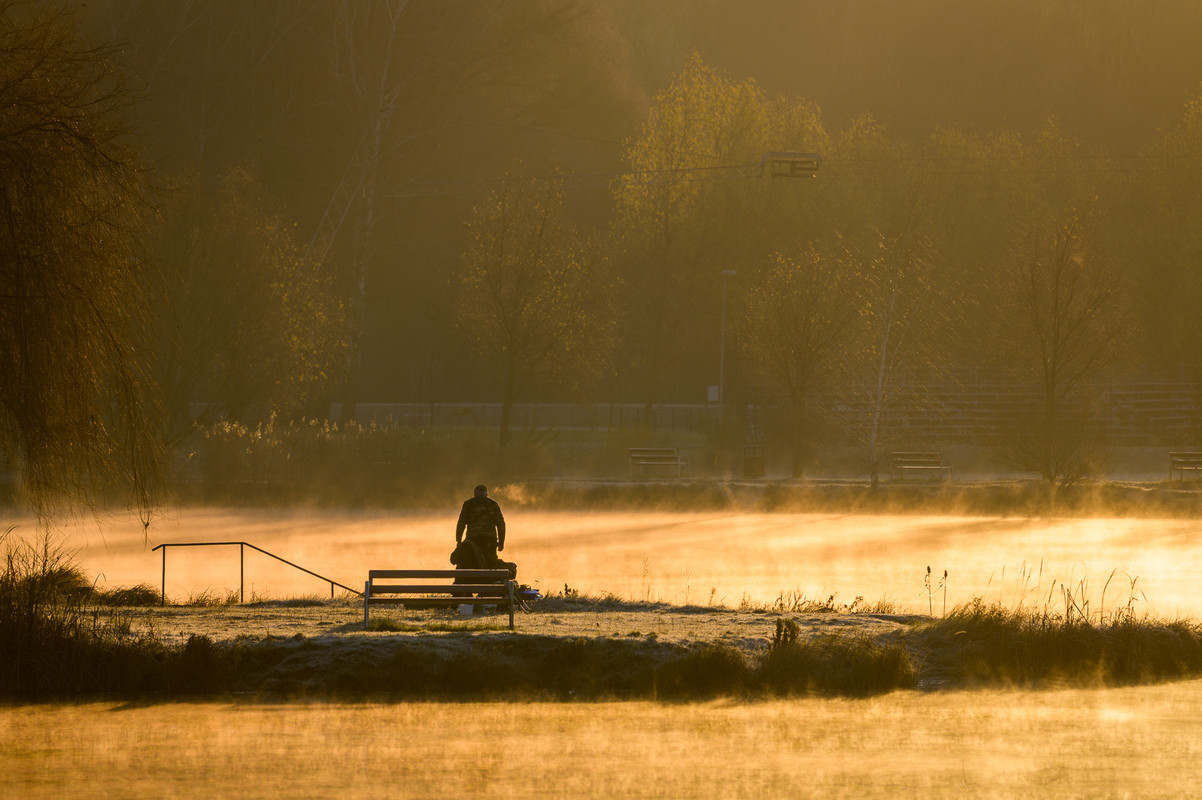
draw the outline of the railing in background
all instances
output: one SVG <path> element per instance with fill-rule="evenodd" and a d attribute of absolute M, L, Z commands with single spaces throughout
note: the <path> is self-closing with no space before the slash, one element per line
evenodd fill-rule
<path fill-rule="evenodd" d="M 245 602 L 244 580 L 245 572 L 245 548 L 249 548 L 275 559 L 289 566 L 330 583 L 331 600 L 334 596 L 335 585 L 359 596 L 363 593 L 298 565 L 252 544 L 242 541 L 228 541 L 226 542 L 205 542 L 165 543 L 154 547 L 151 551 L 162 549 L 162 578 L 161 595 L 163 604 L 165 604 L 166 564 L 167 547 L 176 547 L 239 546 L 240 566 L 240 601 Z"/>

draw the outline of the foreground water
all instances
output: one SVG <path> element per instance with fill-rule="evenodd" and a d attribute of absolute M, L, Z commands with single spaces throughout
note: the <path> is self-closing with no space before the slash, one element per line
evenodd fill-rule
<path fill-rule="evenodd" d="M 935 612 L 978 597 L 1012 606 L 1063 607 L 1065 591 L 1084 596 L 1094 613 L 1134 603 L 1135 610 L 1166 618 L 1202 616 L 1196 577 L 1202 573 L 1202 527 L 1194 520 L 981 518 L 977 517 L 714 513 L 551 513 L 508 507 L 509 545 L 503 555 L 520 564 L 519 579 L 552 593 L 570 589 L 626 599 L 735 606 L 783 599 L 890 601 L 901 611 Z M 137 519 L 80 520 L 64 532 L 66 545 L 100 586 L 164 585 L 169 599 L 180 601 L 206 593 L 222 596 L 243 588 L 248 599 L 330 594 L 330 584 L 247 549 L 242 556 L 238 547 L 168 548 L 164 572 L 160 543 L 246 541 L 346 586 L 360 587 L 370 568 L 448 568 L 457 508 L 440 514 L 184 509 L 154 520 L 145 537 Z M 32 536 L 37 527 L 26 523 L 16 532 Z"/>
<path fill-rule="evenodd" d="M 1097 691 L 899 693 L 871 700 L 807 700 L 667 706 L 648 703 L 574 704 L 510 704 L 282 705 L 173 704 L 130 707 L 102 704 L 0 708 L 0 796 L 36 800 L 85 793 L 92 798 L 236 797 L 241 798 L 367 797 L 594 798 L 791 798 L 1196 797 L 1198 761 L 1202 753 L 1202 682 Z"/>

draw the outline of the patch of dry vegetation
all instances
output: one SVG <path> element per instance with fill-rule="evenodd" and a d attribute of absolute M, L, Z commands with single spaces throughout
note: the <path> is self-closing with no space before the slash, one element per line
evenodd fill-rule
<path fill-rule="evenodd" d="M 1044 610 L 1006 609 L 999 605 L 987 605 L 978 599 L 953 610 L 947 618 L 919 625 L 912 636 L 912 648 L 920 654 L 923 674 L 933 684 L 952 684 L 960 686 L 1010 686 L 1037 687 L 1061 684 L 1082 685 L 1129 685 L 1187 678 L 1202 674 L 1202 625 L 1186 620 L 1165 621 L 1138 619 L 1128 613 L 1117 613 L 1092 624 L 1083 614 L 1057 614 Z"/>

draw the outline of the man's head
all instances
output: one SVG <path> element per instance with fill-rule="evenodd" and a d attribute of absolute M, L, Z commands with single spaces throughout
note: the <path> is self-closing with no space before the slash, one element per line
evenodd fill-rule
<path fill-rule="evenodd" d="M 486 486 L 482 484 L 475 486 L 474 493 L 474 497 L 483 497 L 487 496 L 488 491 Z"/>

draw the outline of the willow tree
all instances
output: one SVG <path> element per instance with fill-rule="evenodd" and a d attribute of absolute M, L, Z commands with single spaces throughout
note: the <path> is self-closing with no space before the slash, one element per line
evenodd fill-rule
<path fill-rule="evenodd" d="M 557 176 L 546 178 L 519 178 L 511 175 L 474 212 L 460 280 L 459 322 L 482 356 L 500 372 L 502 408 L 499 439 L 502 448 L 509 443 L 513 402 L 526 390 L 536 384 L 566 386 L 584 381 L 597 374 L 609 355 L 610 325 L 607 287 L 580 236 L 564 215 L 562 179 Z"/>
<path fill-rule="evenodd" d="M 134 503 L 149 506 L 157 458 L 147 383 L 135 346 L 147 307 L 140 292 L 138 246 L 145 208 L 146 174 L 126 139 L 131 101 L 115 49 L 91 46 L 79 37 L 71 18 L 44 5 L 0 1 L 0 257 L 0 430 L 7 454 L 20 460 L 24 487 L 38 514 L 47 514 L 58 499 L 93 501 L 105 486 L 132 487 Z"/>

